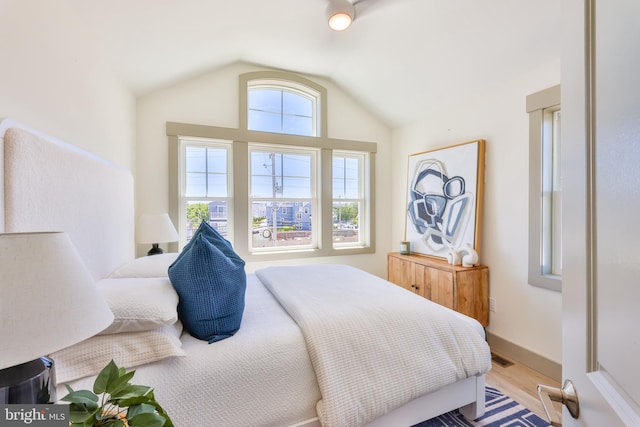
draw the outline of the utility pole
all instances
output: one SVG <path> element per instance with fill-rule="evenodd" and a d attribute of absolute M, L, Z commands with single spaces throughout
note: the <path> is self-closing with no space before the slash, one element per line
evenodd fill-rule
<path fill-rule="evenodd" d="M 276 197 L 277 189 L 276 172 L 275 174 L 276 166 L 275 153 L 271 153 L 270 155 L 272 162 L 272 195 L 273 199 L 272 210 L 272 221 L 273 225 L 272 238 L 277 243 L 277 216 Z"/>

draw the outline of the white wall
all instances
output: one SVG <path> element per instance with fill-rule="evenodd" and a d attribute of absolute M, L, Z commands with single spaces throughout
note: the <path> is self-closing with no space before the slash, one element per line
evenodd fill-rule
<path fill-rule="evenodd" d="M 527 285 L 528 233 L 528 116 L 525 109 L 525 96 L 560 83 L 560 59 L 504 83 L 501 87 L 490 88 L 482 99 L 470 99 L 468 103 L 455 109 L 450 109 L 394 131 L 392 137 L 392 188 L 404 191 L 393 191 L 392 241 L 396 242 L 404 238 L 407 159 L 410 154 L 477 139 L 486 139 L 486 172 L 483 233 L 481 249 L 481 263 L 490 267 L 490 296 L 496 299 L 496 311 L 491 313 L 489 331 L 495 335 L 556 362 L 561 363 L 561 294 Z"/>
<path fill-rule="evenodd" d="M 107 65 L 103 63 L 82 22 L 77 20 L 67 1 L 1 0 L 0 8 L 0 117 L 11 117 L 39 130 L 69 142 L 130 169 L 134 168 L 135 124 L 135 98 L 110 72 Z"/>
<path fill-rule="evenodd" d="M 168 142 L 166 134 L 166 122 L 171 121 L 225 127 L 238 127 L 238 78 L 240 74 L 263 69 L 252 65 L 237 63 L 226 67 L 138 98 L 137 109 L 137 213 L 152 212 L 168 212 Z M 296 261 L 319 263 L 339 262 L 351 264 L 386 278 L 386 254 L 390 248 L 390 209 L 387 201 L 391 193 L 390 178 L 390 130 L 332 83 L 326 79 L 305 75 L 305 77 L 327 88 L 328 106 L 328 137 L 377 142 L 376 196 L 378 201 L 376 208 L 376 253 L 346 257 L 326 257 Z M 259 267 L 261 263 L 247 264 L 247 272 Z M 141 256 L 147 248 L 138 246 L 138 252 Z"/>

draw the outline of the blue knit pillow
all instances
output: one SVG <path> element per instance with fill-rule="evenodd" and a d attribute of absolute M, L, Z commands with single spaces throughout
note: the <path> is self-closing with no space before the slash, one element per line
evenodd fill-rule
<path fill-rule="evenodd" d="M 202 225 L 176 260 L 168 269 L 168 275 L 179 297 L 178 314 L 183 326 L 192 336 L 212 343 L 230 337 L 239 330 L 244 309 L 246 284 L 245 263 L 233 250 L 229 242 L 207 224 L 203 222 L 206 226 Z"/>
<path fill-rule="evenodd" d="M 195 233 L 193 235 L 191 239 L 185 246 L 182 251 L 174 262 L 174 264 L 182 257 L 184 253 L 187 253 L 190 247 L 197 238 L 198 236 L 202 235 L 209 241 L 217 246 L 222 247 L 221 245 L 227 246 L 230 251 L 235 255 L 233 251 L 231 243 L 227 240 L 216 230 L 206 221 L 202 221 Z"/>

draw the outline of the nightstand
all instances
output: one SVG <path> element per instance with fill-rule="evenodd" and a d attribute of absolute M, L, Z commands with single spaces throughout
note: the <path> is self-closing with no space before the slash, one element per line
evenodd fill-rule
<path fill-rule="evenodd" d="M 405 288 L 441 305 L 445 306 L 480 321 L 483 327 L 487 327 L 489 322 L 489 274 L 488 267 L 480 265 L 472 267 L 452 266 L 445 261 L 415 254 L 403 255 L 397 252 L 388 253 L 388 280 L 393 283 Z"/>

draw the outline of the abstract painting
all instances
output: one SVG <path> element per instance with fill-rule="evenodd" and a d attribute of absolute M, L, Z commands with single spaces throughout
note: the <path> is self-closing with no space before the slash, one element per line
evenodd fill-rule
<path fill-rule="evenodd" d="M 442 148 L 418 153 L 409 156 L 407 174 L 407 195 L 405 229 L 405 240 L 409 241 L 413 252 L 445 259 L 450 249 L 460 251 L 467 242 L 478 254 L 480 247 L 482 200 L 483 191 L 485 140 L 476 140 Z"/>

